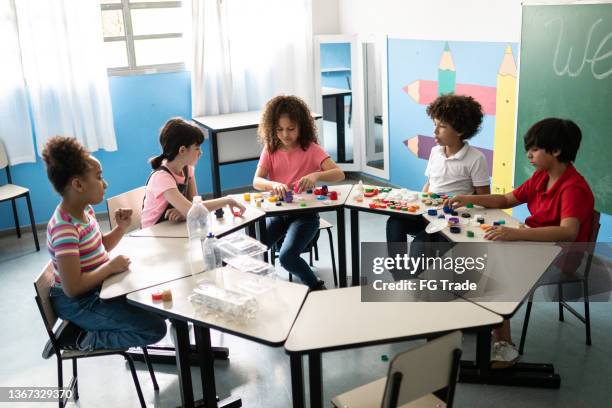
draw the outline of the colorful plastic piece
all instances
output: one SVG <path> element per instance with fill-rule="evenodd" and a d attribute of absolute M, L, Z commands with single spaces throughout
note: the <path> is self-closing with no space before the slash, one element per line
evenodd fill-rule
<path fill-rule="evenodd" d="M 450 232 L 456 234 L 461 232 L 461 228 L 458 226 L 451 226 L 450 228 Z"/>
<path fill-rule="evenodd" d="M 250 193 L 244 193 L 243 197 L 244 201 L 250 202 L 249 201 L 251 200 L 251 196 Z"/>
<path fill-rule="evenodd" d="M 467 234 L 466 234 L 468 238 L 474 238 L 474 232 L 472 231 L 467 231 Z"/>
<path fill-rule="evenodd" d="M 436 216 L 437 214 L 437 210 L 435 209 L 428 209 L 428 212 L 427 212 L 429 216 Z"/>

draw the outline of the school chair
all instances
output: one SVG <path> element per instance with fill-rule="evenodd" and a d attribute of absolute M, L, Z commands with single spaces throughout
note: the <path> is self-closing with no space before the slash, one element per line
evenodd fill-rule
<path fill-rule="evenodd" d="M 387 377 L 364 385 L 332 398 L 332 404 L 338 408 L 369 408 L 373 407 L 392 408 L 428 408 L 443 407 L 452 408 L 461 355 L 462 333 L 456 331 L 428 342 L 423 345 L 401 353 L 394 357 L 390 364 Z M 446 399 L 446 403 L 437 396 L 442 394 Z"/>
<path fill-rule="evenodd" d="M 322 218 L 320 218 L 319 225 L 319 229 L 316 235 L 301 253 L 309 253 L 309 263 L 312 268 L 313 264 L 313 251 L 314 253 L 314 259 L 318 261 L 319 259 L 317 242 L 320 236 L 320 232 L 323 230 L 327 231 L 330 247 L 332 267 L 334 283 L 335 287 L 338 287 L 338 282 L 332 234 L 331 230 L 334 226 Z M 272 265 L 275 265 L 275 260 L 279 255 L 279 250 L 282 243 L 282 238 L 271 250 L 271 261 Z M 289 274 L 289 279 L 292 283 L 292 274 Z"/>
<path fill-rule="evenodd" d="M 353 97 L 351 92 L 350 100 L 349 109 L 347 120 L 348 126 L 351 127 L 352 117 Z M 352 92 L 351 83 L 349 76 L 346 76 L 347 85 L 348 89 Z"/>
<path fill-rule="evenodd" d="M 146 407 L 144 399 L 132 358 L 127 353 L 125 349 L 103 349 L 86 352 L 65 348 L 58 342 L 58 334 L 70 324 L 68 321 L 62 321 L 54 331 L 54 327 L 59 319 L 53 309 L 50 297 L 50 290 L 55 281 L 53 265 L 50 260 L 34 282 L 36 294 L 35 299 L 48 335 L 49 339 L 43 353 L 43 358 L 48 359 L 54 353 L 57 359 L 58 389 L 61 390 L 63 386 L 63 360 L 72 360 L 72 377 L 67 388 L 73 392 L 72 397 L 76 403 L 79 398 L 78 388 L 77 359 L 105 356 L 115 354 L 122 355 L 128 363 L 137 392 L 141 407 Z M 153 369 L 148 357 L 146 347 L 142 347 L 143 355 L 150 374 L 154 389 L 159 390 Z M 58 396 L 59 408 L 63 408 L 69 400 L 69 395 Z M 74 333 L 75 342 L 80 333 L 78 328 Z"/>
<path fill-rule="evenodd" d="M 130 225 L 126 233 L 141 228 L 141 222 L 143 203 L 146 187 L 142 186 L 124 193 L 108 198 L 106 201 L 110 227 L 112 230 L 116 224 L 113 214 L 116 209 L 123 208 L 131 208 L 133 211 Z"/>
<path fill-rule="evenodd" d="M 578 270 L 571 274 L 565 271 L 561 271 L 554 276 L 546 279 L 542 282 L 539 282 L 531 293 L 527 304 L 522 331 L 519 347 L 519 354 L 523 355 L 530 315 L 533 303 L 533 295 L 536 289 L 543 286 L 553 285 L 557 285 L 558 291 L 558 303 L 559 321 L 564 321 L 564 308 L 585 324 L 586 336 L 586 344 L 591 346 L 591 333 L 589 303 L 589 292 L 588 281 L 593 259 L 593 254 L 600 227 L 600 212 L 594 211 L 591 227 L 591 233 L 589 237 L 589 242 L 586 246 L 586 263 L 582 275 L 578 274 Z M 563 285 L 572 283 L 582 283 L 584 300 L 584 317 L 563 299 Z"/>
<path fill-rule="evenodd" d="M 21 233 L 16 204 L 16 199 L 23 197 L 25 197 L 27 203 L 32 231 L 34 238 L 36 249 L 38 252 L 40 248 L 36 228 L 29 191 L 27 188 L 12 184 L 12 179 L 9 166 L 8 158 L 2 141 L 0 141 L 0 169 L 4 168 L 6 172 L 7 184 L 0 186 L 0 202 L 2 202 L 10 200 L 11 202 L 15 227 L 18 238 L 21 238 Z"/>

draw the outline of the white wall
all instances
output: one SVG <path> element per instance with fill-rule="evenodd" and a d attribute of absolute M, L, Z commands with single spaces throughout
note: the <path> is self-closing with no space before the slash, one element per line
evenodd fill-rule
<path fill-rule="evenodd" d="M 340 33 L 350 34 L 357 33 L 383 33 L 395 38 L 470 41 L 519 42 L 521 26 L 521 0 L 339 0 L 339 25 Z"/>
<path fill-rule="evenodd" d="M 337 34 L 340 32 L 339 21 L 339 5 L 338 0 L 313 0 L 312 3 L 313 25 L 313 35 L 328 34 Z"/>

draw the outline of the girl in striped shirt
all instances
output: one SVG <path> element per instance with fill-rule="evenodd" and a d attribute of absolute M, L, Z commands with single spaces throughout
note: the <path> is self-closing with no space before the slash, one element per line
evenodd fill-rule
<path fill-rule="evenodd" d="M 61 319 L 69 321 L 83 330 L 76 344 L 65 344 L 67 336 L 58 335 L 62 346 L 73 346 L 81 350 L 126 348 L 151 344 L 161 340 L 166 332 L 165 322 L 162 318 L 127 304 L 124 298 L 103 302 L 98 298 L 102 283 L 108 276 L 128 270 L 130 259 L 122 254 L 109 258 L 108 251 L 115 247 L 130 225 L 131 209 L 118 209 L 114 214 L 117 225 L 111 232 L 103 235 L 96 220 L 92 205 L 102 202 L 107 184 L 103 178 L 101 163 L 73 138 L 59 136 L 49 139 L 42 153 L 49 180 L 62 199 L 49 221 L 47 229 L 47 245 L 56 272 L 56 282 L 51 291 L 51 300 L 56 313 Z"/>

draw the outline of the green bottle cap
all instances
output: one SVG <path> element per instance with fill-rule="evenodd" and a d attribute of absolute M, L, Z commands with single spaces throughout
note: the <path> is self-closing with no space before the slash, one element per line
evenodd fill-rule
<path fill-rule="evenodd" d="M 467 203 L 466 206 L 466 208 L 471 209 L 469 208 L 474 208 L 474 207 L 473 203 Z"/>
<path fill-rule="evenodd" d="M 474 232 L 472 231 L 467 231 L 467 237 L 472 238 L 474 237 Z"/>

